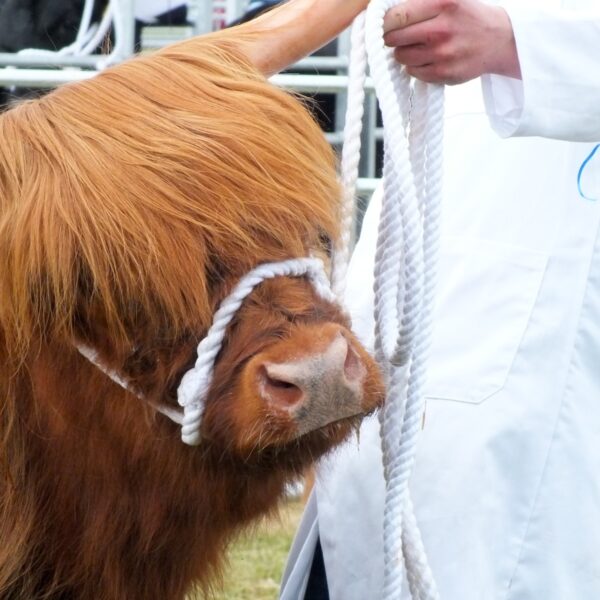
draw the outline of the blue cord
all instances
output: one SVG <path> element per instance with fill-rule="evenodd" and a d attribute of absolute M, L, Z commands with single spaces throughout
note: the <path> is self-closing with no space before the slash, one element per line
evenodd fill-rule
<path fill-rule="evenodd" d="M 596 201 L 596 198 L 592 198 L 585 195 L 582 189 L 582 183 L 581 181 L 583 173 L 588 164 L 592 159 L 596 153 L 600 148 L 600 144 L 597 144 L 588 156 L 583 162 L 579 170 L 577 178 L 577 185 L 579 193 L 581 197 L 587 200 Z"/>

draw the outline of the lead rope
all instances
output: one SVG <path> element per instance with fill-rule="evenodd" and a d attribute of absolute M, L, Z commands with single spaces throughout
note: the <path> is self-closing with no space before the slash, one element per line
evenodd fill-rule
<path fill-rule="evenodd" d="M 384 187 L 375 263 L 374 283 L 375 299 L 375 354 L 387 375 L 388 393 L 385 405 L 379 414 L 386 493 L 384 515 L 384 575 L 383 596 L 385 600 L 401 598 L 404 571 L 414 600 L 431 600 L 439 598 L 415 518 L 408 485 L 424 409 L 423 383 L 430 342 L 438 249 L 442 172 L 443 114 L 443 87 L 411 81 L 410 77 L 394 59 L 392 50 L 385 47 L 383 41 L 383 19 L 386 12 L 396 4 L 398 0 L 372 0 L 367 11 L 358 17 L 353 26 L 349 78 L 349 96 L 341 170 L 347 198 L 354 196 L 362 120 L 363 90 L 367 58 L 383 117 L 384 133 Z M 343 290 L 343 285 L 336 278 L 346 271 L 344 265 L 334 268 L 334 290 Z M 348 254 L 342 251 L 340 261 Z"/>
<path fill-rule="evenodd" d="M 366 79 L 367 61 L 364 30 L 365 26 L 365 12 L 357 16 L 352 27 L 349 66 L 347 101 L 340 173 L 342 188 L 341 226 L 340 236 L 333 253 L 331 274 L 332 288 L 339 301 L 343 304 L 347 270 L 350 257 L 350 249 L 352 244 L 355 207 L 355 198 L 361 147 L 362 120 L 364 111 L 365 92 L 364 88 Z"/>

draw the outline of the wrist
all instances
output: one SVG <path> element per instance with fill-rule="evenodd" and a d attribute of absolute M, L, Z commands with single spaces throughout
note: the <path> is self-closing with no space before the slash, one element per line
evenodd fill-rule
<path fill-rule="evenodd" d="M 517 79 L 521 79 L 521 70 L 514 33 L 510 19 L 507 12 L 501 7 L 495 6 L 489 6 L 491 27 L 490 29 L 491 33 L 489 43 L 489 52 L 490 60 L 488 66 L 487 73 L 492 74 L 501 75 Z"/>

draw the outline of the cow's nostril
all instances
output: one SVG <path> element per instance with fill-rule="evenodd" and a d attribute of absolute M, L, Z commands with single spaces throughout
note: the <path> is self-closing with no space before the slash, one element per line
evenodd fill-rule
<path fill-rule="evenodd" d="M 260 385 L 262 395 L 266 400 L 284 407 L 291 407 L 302 401 L 303 393 L 301 389 L 293 383 L 282 378 L 280 374 L 272 373 L 277 369 L 270 365 L 263 365 L 259 371 Z"/>
<path fill-rule="evenodd" d="M 353 382 L 361 380 L 366 375 L 366 370 L 364 366 L 351 345 L 349 345 L 344 363 L 344 375 L 349 382 Z"/>
<path fill-rule="evenodd" d="M 268 384 L 274 387 L 279 388 L 288 389 L 294 388 L 298 387 L 289 382 L 278 380 L 267 376 Z"/>

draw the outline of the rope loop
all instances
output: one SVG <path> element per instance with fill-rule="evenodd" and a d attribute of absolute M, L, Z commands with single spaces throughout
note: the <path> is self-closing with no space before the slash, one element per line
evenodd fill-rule
<path fill-rule="evenodd" d="M 194 367 L 184 374 L 177 391 L 178 402 L 183 409 L 182 434 L 182 441 L 189 445 L 197 445 L 201 442 L 200 429 L 206 398 L 212 382 L 214 363 L 223 341 L 227 328 L 246 297 L 250 294 L 257 285 L 266 280 L 281 276 L 294 277 L 306 276 L 319 296 L 326 300 L 334 302 L 335 298 L 321 260 L 311 257 L 291 259 L 279 262 L 262 264 L 247 273 L 238 283 L 228 297 L 224 300 L 214 315 L 212 324 L 206 336 L 202 339 L 197 348 L 198 357 Z"/>

